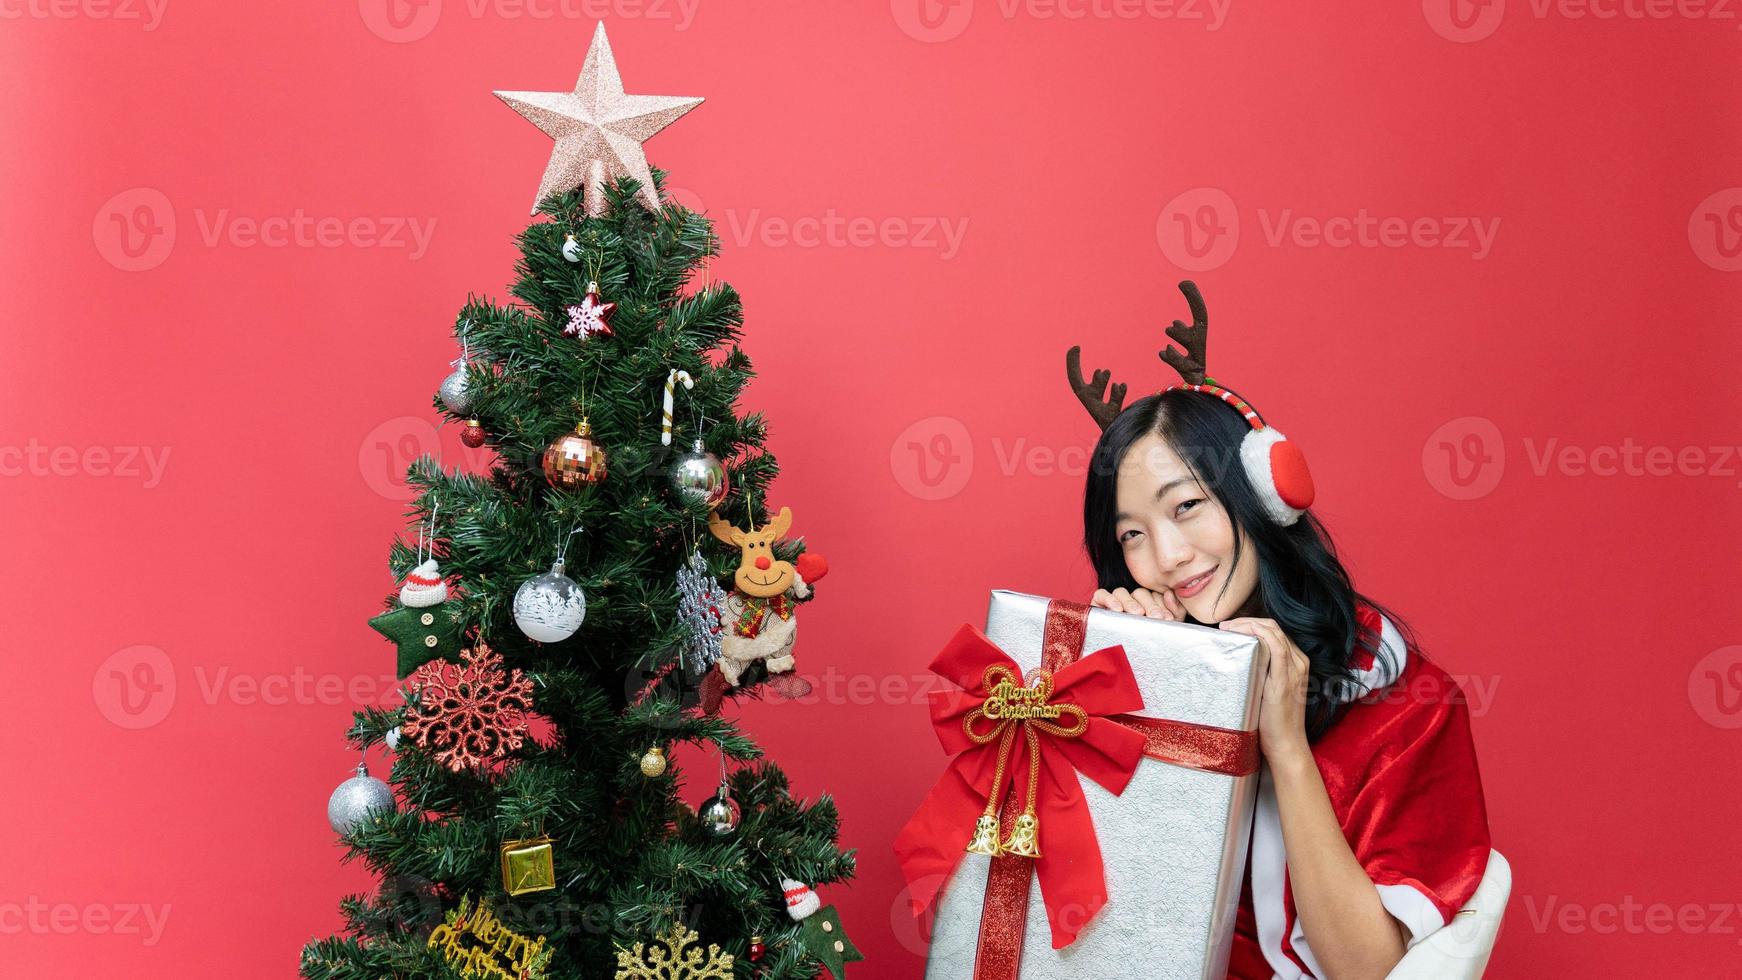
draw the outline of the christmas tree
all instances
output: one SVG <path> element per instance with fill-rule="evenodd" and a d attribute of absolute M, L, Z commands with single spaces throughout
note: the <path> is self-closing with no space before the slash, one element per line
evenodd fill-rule
<path fill-rule="evenodd" d="M 395 645 L 406 705 L 359 710 L 347 739 L 365 757 L 379 746 L 393 758 L 389 785 L 360 770 L 334 793 L 328 812 L 347 854 L 383 877 L 379 891 L 343 899 L 346 932 L 305 946 L 300 969 L 305 978 L 460 977 L 812 977 L 858 957 L 832 908 L 820 908 L 811 886 L 849 879 L 855 860 L 837 847 L 838 814 L 827 795 L 810 803 L 790 795 L 787 778 L 718 708 L 723 698 L 807 692 L 793 667 L 795 619 L 827 566 L 791 535 L 792 509 L 769 506 L 765 492 L 778 471 L 762 416 L 734 409 L 751 373 L 738 294 L 704 272 L 718 241 L 707 218 L 662 198 L 664 173 L 648 166 L 640 144 L 701 100 L 625 94 L 601 24 L 573 93 L 496 93 L 557 141 L 531 223 L 520 235 L 512 304 L 471 298 L 455 322 L 464 358 L 435 401 L 468 443 L 495 451 L 488 475 L 461 474 L 426 456 L 410 466 L 416 541 L 396 541 L 389 561 L 402 586 L 371 625 Z M 701 745 L 700 779 L 720 791 L 695 811 L 679 798 L 683 774 L 667 754 L 677 744 Z"/>

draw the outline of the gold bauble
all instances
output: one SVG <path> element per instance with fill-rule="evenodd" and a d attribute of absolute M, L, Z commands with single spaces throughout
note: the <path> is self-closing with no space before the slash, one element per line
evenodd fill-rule
<path fill-rule="evenodd" d="M 549 483 L 554 487 L 571 489 L 600 482 L 606 478 L 607 460 L 605 451 L 594 437 L 588 421 L 584 417 L 575 432 L 558 438 L 545 451 L 542 461 L 543 469 Z"/>
<path fill-rule="evenodd" d="M 640 769 L 643 775 L 649 778 L 655 778 L 662 775 L 666 771 L 667 763 L 663 749 L 658 746 L 653 746 L 640 758 Z"/>

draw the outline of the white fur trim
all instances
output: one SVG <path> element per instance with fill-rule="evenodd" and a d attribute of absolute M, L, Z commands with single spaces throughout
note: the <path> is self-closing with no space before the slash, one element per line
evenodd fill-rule
<path fill-rule="evenodd" d="M 1267 765 L 1261 765 L 1251 844 L 1251 879 L 1254 913 L 1260 947 L 1277 980 L 1298 980 L 1303 976 L 1293 962 L 1282 951 L 1285 911 L 1282 898 L 1286 871 L 1286 858 L 1274 783 Z"/>
<path fill-rule="evenodd" d="M 1285 526 L 1294 524 L 1305 513 L 1288 505 L 1277 492 L 1271 465 L 1271 446 L 1286 440 L 1285 436 L 1273 427 L 1251 430 L 1243 437 L 1240 450 L 1243 466 L 1268 515 L 1278 524 Z"/>
<path fill-rule="evenodd" d="M 1251 843 L 1253 905 L 1259 944 L 1276 980 L 1299 980 L 1306 976 L 1282 950 L 1282 937 L 1286 925 L 1290 948 L 1316 977 L 1324 975 L 1311 951 L 1298 915 L 1287 924 L 1283 896 L 1287 862 L 1275 788 L 1268 766 L 1261 766 Z M 1409 885 L 1376 885 L 1383 906 L 1411 929 L 1410 947 L 1444 923 L 1436 907 L 1420 891 Z M 1376 656 L 1373 668 L 1357 671 L 1357 687 L 1341 700 L 1351 700 L 1393 683 L 1407 664 L 1407 649 L 1397 628 L 1381 615 L 1380 646 L 1391 653 L 1393 662 L 1389 667 Z"/>
<path fill-rule="evenodd" d="M 1411 884 L 1376 885 L 1382 903 L 1389 913 L 1407 926 L 1411 934 L 1406 943 L 1406 950 L 1413 947 L 1433 932 L 1445 926 L 1446 922 L 1437 906 L 1419 889 Z"/>
<path fill-rule="evenodd" d="M 1401 674 L 1408 662 L 1408 651 L 1400 632 L 1387 618 L 1381 616 L 1380 644 L 1382 649 L 1390 653 L 1389 663 L 1382 657 L 1375 655 L 1372 668 L 1355 670 L 1356 679 L 1355 686 L 1346 685 L 1339 693 L 1338 701 L 1354 700 L 1385 688 L 1395 681 Z"/>

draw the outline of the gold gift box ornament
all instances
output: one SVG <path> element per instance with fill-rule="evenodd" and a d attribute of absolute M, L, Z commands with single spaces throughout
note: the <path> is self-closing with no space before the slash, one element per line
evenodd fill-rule
<path fill-rule="evenodd" d="M 501 868 L 503 888 L 510 897 L 532 892 L 551 890 L 556 887 L 554 872 L 554 855 L 551 837 L 541 835 L 535 838 L 506 841 L 501 844 Z"/>

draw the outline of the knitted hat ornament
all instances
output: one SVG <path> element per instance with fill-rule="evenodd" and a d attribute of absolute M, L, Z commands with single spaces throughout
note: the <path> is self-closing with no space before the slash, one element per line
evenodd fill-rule
<path fill-rule="evenodd" d="M 421 563 L 406 576 L 400 591 L 400 600 L 406 607 L 421 608 L 438 605 L 448 599 L 448 589 L 437 562 L 432 558 Z"/>
<path fill-rule="evenodd" d="M 1293 525 L 1312 503 L 1316 492 L 1302 451 L 1276 428 L 1266 424 L 1258 412 L 1245 400 L 1207 375 L 1207 309 L 1195 284 L 1189 280 L 1178 283 L 1194 317 L 1190 326 L 1176 319 L 1165 334 L 1186 348 L 1183 354 L 1170 345 L 1158 353 L 1161 359 L 1178 373 L 1182 380 L 1163 388 L 1158 394 L 1181 390 L 1201 393 L 1221 400 L 1239 412 L 1251 428 L 1242 438 L 1240 453 L 1243 468 L 1271 520 L 1282 526 Z M 1066 352 L 1067 375 L 1073 391 L 1104 432 L 1122 410 L 1127 387 L 1123 382 L 1107 388 L 1112 377 L 1106 369 L 1097 369 L 1086 382 L 1081 370 L 1079 345 Z"/>

